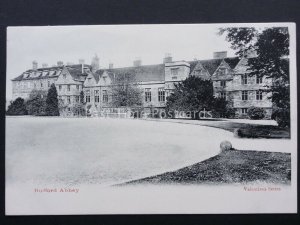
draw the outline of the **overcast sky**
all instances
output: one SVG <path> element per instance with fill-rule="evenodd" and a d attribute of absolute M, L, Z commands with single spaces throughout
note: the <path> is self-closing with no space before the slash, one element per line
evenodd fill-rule
<path fill-rule="evenodd" d="M 165 53 L 171 53 L 174 60 L 211 59 L 214 51 L 228 51 L 228 56 L 234 56 L 234 52 L 230 49 L 230 45 L 225 40 L 224 36 L 217 36 L 219 25 L 211 25 L 118 25 L 110 26 L 106 25 L 98 26 L 54 26 L 32 27 L 9 27 L 7 33 L 7 97 L 8 101 L 12 97 L 11 80 L 26 70 L 32 68 L 32 61 L 36 60 L 40 68 L 42 63 L 46 63 L 50 66 L 54 65 L 60 60 L 64 62 L 78 63 L 78 59 L 84 59 L 86 63 L 91 63 L 92 57 L 96 54 L 100 57 L 100 68 L 107 68 L 110 61 L 116 67 L 120 67 L 131 66 L 135 58 L 140 57 L 143 65 L 155 64 L 162 63 Z"/>

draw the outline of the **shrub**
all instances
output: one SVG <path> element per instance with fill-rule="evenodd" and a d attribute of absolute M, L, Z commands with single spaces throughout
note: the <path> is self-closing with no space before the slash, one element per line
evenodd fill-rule
<path fill-rule="evenodd" d="M 13 101 L 11 101 L 9 106 L 8 107 L 6 114 L 9 115 L 26 115 L 28 114 L 25 103 L 24 99 L 23 99 L 19 97 L 20 98 L 18 98 Z"/>
<path fill-rule="evenodd" d="M 277 109 L 275 110 L 274 110 L 271 116 L 271 119 L 276 120 L 276 121 L 278 124 L 278 126 L 283 128 L 290 127 L 290 111 L 288 110 L 281 109 Z"/>
<path fill-rule="evenodd" d="M 265 110 L 263 108 L 251 107 L 248 109 L 248 113 L 247 113 L 250 119 L 257 120 L 263 119 L 265 116 Z"/>

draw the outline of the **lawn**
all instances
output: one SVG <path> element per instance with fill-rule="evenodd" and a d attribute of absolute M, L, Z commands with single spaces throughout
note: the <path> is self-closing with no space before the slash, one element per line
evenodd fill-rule
<path fill-rule="evenodd" d="M 126 184 L 207 184 L 238 183 L 263 182 L 281 184 L 290 184 L 291 180 L 291 155 L 288 153 L 283 153 L 263 152 L 249 151 L 229 150 L 211 158 L 190 166 L 171 172 L 163 173 L 163 174 L 129 182 Z"/>
<path fill-rule="evenodd" d="M 218 128 L 229 131 L 233 133 L 238 129 L 239 137 L 244 138 L 254 138 L 277 139 L 290 139 L 290 128 L 281 128 L 277 126 L 273 125 L 266 125 L 250 123 L 244 122 L 246 123 L 237 122 L 228 120 L 216 119 L 203 119 L 199 120 L 183 119 L 163 119 L 166 121 L 182 123 L 186 123 L 197 124 L 210 127 Z M 155 120 L 161 120 L 160 118 Z M 250 119 L 249 122 L 253 122 Z"/>
<path fill-rule="evenodd" d="M 215 141 L 216 129 L 204 127 L 169 123 L 160 124 L 153 121 L 122 119 L 76 118 L 17 117 L 6 117 L 6 183 L 13 183 L 19 182 L 33 184 L 65 184 L 69 185 L 86 184 L 99 184 L 108 185 L 145 177 L 184 167 L 216 155 L 219 149 L 219 141 Z M 217 129 L 221 141 L 229 133 Z"/>

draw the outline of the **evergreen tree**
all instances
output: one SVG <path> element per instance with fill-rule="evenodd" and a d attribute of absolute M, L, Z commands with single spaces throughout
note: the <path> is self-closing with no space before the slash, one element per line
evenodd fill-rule
<path fill-rule="evenodd" d="M 46 115 L 49 116 L 59 116 L 58 98 L 58 96 L 56 88 L 54 84 L 52 84 L 49 89 L 48 92 L 46 102 Z"/>
<path fill-rule="evenodd" d="M 182 111 L 187 113 L 190 112 L 192 117 L 198 119 L 199 112 L 203 110 L 209 110 L 213 109 L 214 102 L 213 89 L 213 85 L 211 81 L 207 80 L 202 80 L 200 77 L 190 76 L 181 83 L 175 84 L 175 88 L 172 94 L 167 98 L 166 109 L 169 115 L 174 113 L 176 111 Z"/>
<path fill-rule="evenodd" d="M 29 98 L 26 103 L 26 107 L 29 115 L 41 116 L 45 116 L 46 114 L 46 98 L 47 92 L 46 92 L 42 90 L 37 90 L 35 89 L 31 91 Z"/>
<path fill-rule="evenodd" d="M 28 114 L 25 103 L 24 99 L 23 99 L 19 97 L 20 98 L 18 98 L 13 101 L 11 101 L 9 106 L 8 107 L 6 114 L 9 115 L 26 115 Z"/>

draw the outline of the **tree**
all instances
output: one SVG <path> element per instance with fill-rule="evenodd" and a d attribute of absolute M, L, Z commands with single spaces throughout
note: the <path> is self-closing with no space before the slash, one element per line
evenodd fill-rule
<path fill-rule="evenodd" d="M 31 91 L 29 98 L 26 103 L 26 107 L 29 115 L 41 116 L 45 116 L 46 114 L 46 100 L 47 92 L 41 90 L 37 90 L 35 89 Z"/>
<path fill-rule="evenodd" d="M 59 116 L 58 98 L 57 90 L 56 89 L 55 84 L 51 84 L 51 85 L 48 91 L 46 102 L 46 115 L 49 116 Z"/>
<path fill-rule="evenodd" d="M 206 80 L 202 80 L 200 77 L 190 76 L 183 81 L 179 83 L 175 84 L 175 88 L 173 92 L 167 99 L 166 108 L 168 115 L 174 115 L 174 111 L 182 111 L 187 113 L 191 113 L 192 118 L 198 119 L 200 110 L 212 110 L 214 101 L 213 90 L 213 86 L 212 81 Z"/>
<path fill-rule="evenodd" d="M 26 115 L 28 114 L 25 103 L 24 99 L 19 97 L 20 98 L 18 98 L 13 101 L 11 101 L 9 106 L 8 107 L 6 114 L 9 115 Z"/>
<path fill-rule="evenodd" d="M 222 118 L 234 118 L 235 116 L 235 112 L 234 108 L 230 107 L 232 106 L 232 103 L 224 98 L 221 98 L 219 97 L 214 99 L 212 113 L 213 113 L 213 117 Z"/>
<path fill-rule="evenodd" d="M 238 51 L 235 53 L 242 56 L 251 51 L 255 51 L 257 56 L 248 59 L 249 70 L 249 76 L 266 77 L 272 79 L 272 84 L 268 86 L 269 90 L 272 94 L 271 98 L 275 108 L 274 113 L 278 113 L 274 117 L 279 119 L 281 121 L 286 119 L 286 123 L 280 123 L 280 126 L 290 126 L 289 119 L 287 120 L 290 116 L 290 95 L 289 72 L 289 62 L 288 58 L 289 54 L 289 33 L 287 27 L 273 27 L 260 30 L 253 28 L 230 28 L 220 29 L 219 34 L 226 34 L 226 40 L 230 42 L 233 49 Z M 278 118 L 283 114 L 285 118 Z"/>
<path fill-rule="evenodd" d="M 111 106 L 117 108 L 121 107 L 128 108 L 133 108 L 138 107 L 142 105 L 142 91 L 139 87 L 137 83 L 134 75 L 127 73 L 123 74 L 120 74 L 116 77 L 114 82 L 111 87 L 111 93 L 112 97 Z"/>

